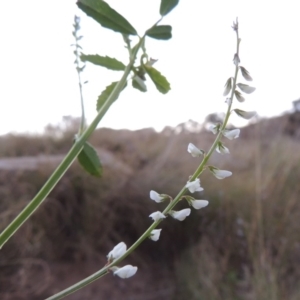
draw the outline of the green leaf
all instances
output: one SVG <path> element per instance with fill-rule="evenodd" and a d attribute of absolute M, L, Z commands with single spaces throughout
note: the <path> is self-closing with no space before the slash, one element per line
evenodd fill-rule
<path fill-rule="evenodd" d="M 88 62 L 94 63 L 93 64 L 101 66 L 111 70 L 121 71 L 125 70 L 126 66 L 121 62 L 115 59 L 107 56 L 94 55 L 90 55 L 80 54 L 82 55 L 80 57 L 83 62 L 89 61 Z"/>
<path fill-rule="evenodd" d="M 146 35 L 155 39 L 167 40 L 171 38 L 172 36 L 172 27 L 169 25 L 160 25 L 150 28 L 146 33 Z"/>
<path fill-rule="evenodd" d="M 133 88 L 140 90 L 142 92 L 146 92 L 147 90 L 146 84 L 144 82 L 139 76 L 135 76 L 132 80 L 132 84 Z"/>
<path fill-rule="evenodd" d="M 179 1 L 180 0 L 161 0 L 160 11 L 161 16 L 164 16 L 168 14 L 174 7 L 178 5 Z"/>
<path fill-rule="evenodd" d="M 116 11 L 109 6 L 105 1 L 99 0 L 79 0 L 77 3 L 78 7 L 104 27 L 121 33 L 133 35 L 137 35 L 137 33 L 133 26 L 121 15 Z"/>
<path fill-rule="evenodd" d="M 78 160 L 82 167 L 90 174 L 97 177 L 101 177 L 103 170 L 102 166 L 97 153 L 95 149 L 92 146 L 92 145 L 87 142 L 86 141 L 82 149 L 78 156 Z"/>
<path fill-rule="evenodd" d="M 158 91 L 159 91 L 164 94 L 166 94 L 170 89 L 170 84 L 164 76 L 158 71 L 154 68 L 150 66 L 146 65 L 144 65 L 145 70 L 155 85 Z"/>
<path fill-rule="evenodd" d="M 113 82 L 108 86 L 106 87 L 104 91 L 102 91 L 102 92 L 98 98 L 96 107 L 97 111 L 99 111 L 106 101 L 114 89 L 118 82 Z M 119 94 L 115 96 L 115 98 L 112 103 L 118 99 L 119 95 Z M 123 89 L 127 86 L 125 85 Z"/>

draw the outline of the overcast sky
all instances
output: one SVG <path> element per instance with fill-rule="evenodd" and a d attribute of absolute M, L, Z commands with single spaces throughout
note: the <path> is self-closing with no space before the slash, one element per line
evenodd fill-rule
<path fill-rule="evenodd" d="M 166 95 L 160 94 L 148 79 L 148 93 L 142 93 L 129 87 L 111 108 L 99 125 L 107 127 L 136 129 L 146 127 L 153 127 L 160 131 L 166 125 L 174 125 L 192 119 L 201 123 L 207 114 L 225 111 L 226 107 L 222 94 L 224 85 L 229 76 L 233 76 L 234 68 L 232 61 L 236 46 L 235 35 L 231 27 L 233 20 L 239 17 L 241 44 L 240 51 L 241 65 L 247 68 L 254 80 L 251 84 L 257 88 L 256 92 L 246 97 L 246 103 L 236 105 L 239 109 L 256 110 L 260 116 L 268 116 L 277 115 L 292 108 L 292 101 L 300 98 L 300 32 L 299 1 L 221 0 L 210 1 L 188 0 L 181 0 L 178 6 L 162 22 L 173 26 L 173 38 L 168 41 L 158 41 L 149 38 L 146 43 L 148 54 L 159 61 L 154 66 L 169 79 L 172 90 Z M 80 107 L 77 77 L 74 65 L 72 26 L 75 13 L 81 17 L 81 32 L 84 37 L 81 42 L 85 54 L 109 55 L 127 63 L 128 57 L 121 35 L 104 28 L 78 10 L 74 0 L 53 0 L 49 1 L 33 0 L 16 0 L 14 1 L 1 1 L 0 20 L 1 35 L 0 50 L 1 63 L 0 72 L 0 134 L 15 131 L 40 132 L 47 123 L 58 123 L 64 115 L 80 116 Z M 136 29 L 141 34 L 159 19 L 159 0 L 107 0 L 109 4 L 129 20 Z M 88 120 L 92 120 L 96 113 L 95 108 L 97 97 L 106 86 L 120 78 L 123 73 L 110 71 L 88 64 L 83 76 L 89 83 L 83 88 Z"/>

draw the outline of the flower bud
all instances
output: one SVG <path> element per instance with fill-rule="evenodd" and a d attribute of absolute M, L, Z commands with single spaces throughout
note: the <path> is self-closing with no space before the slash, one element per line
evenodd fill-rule
<path fill-rule="evenodd" d="M 232 87 L 232 77 L 231 77 L 226 81 L 225 88 L 225 89 L 223 93 L 223 96 L 227 96 L 229 93 Z"/>

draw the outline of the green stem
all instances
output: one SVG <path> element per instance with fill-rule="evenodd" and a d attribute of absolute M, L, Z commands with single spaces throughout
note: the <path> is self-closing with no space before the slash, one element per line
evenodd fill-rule
<path fill-rule="evenodd" d="M 100 109 L 97 115 L 91 124 L 76 141 L 66 156 L 47 181 L 41 189 L 37 194 L 29 203 L 23 210 L 3 231 L 0 236 L 0 249 L 9 239 L 34 212 L 43 202 L 71 165 L 72 163 L 80 152 L 84 144 L 96 128 L 98 124 L 116 98 L 117 95 L 121 92 L 125 85 L 128 75 L 129 75 L 135 60 L 138 51 L 143 41 L 144 36 L 139 42 L 128 65 L 127 66 L 122 77 L 110 95 L 107 100 Z"/>
<path fill-rule="evenodd" d="M 160 223 L 163 220 L 161 219 L 157 221 L 154 221 L 151 225 L 135 243 L 119 258 L 88 277 L 79 282 L 56 294 L 46 299 L 47 300 L 56 300 L 61 299 L 68 295 L 75 292 L 85 286 L 91 283 L 101 277 L 109 273 L 111 267 L 118 265 L 122 261 L 136 249 L 144 240 L 150 236 L 152 230 L 154 230 Z M 215 140 L 210 149 L 201 162 L 199 166 L 192 176 L 189 181 L 194 181 L 203 171 L 207 162 L 216 148 L 219 140 L 221 140 L 222 132 L 226 127 L 229 118 L 234 95 L 239 67 L 237 65 L 235 69 L 234 84 L 232 90 L 228 107 L 225 119 L 217 135 Z M 163 212 L 164 215 L 167 215 L 176 205 L 181 199 L 183 195 L 187 192 L 187 188 L 184 186 L 175 198 L 168 205 Z M 239 43 L 238 32 L 237 35 L 237 55 L 239 52 Z"/>

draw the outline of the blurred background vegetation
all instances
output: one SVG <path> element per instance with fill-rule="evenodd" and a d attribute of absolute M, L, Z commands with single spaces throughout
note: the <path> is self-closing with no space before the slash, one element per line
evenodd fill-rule
<path fill-rule="evenodd" d="M 221 181 L 205 172 L 200 180 L 205 191 L 196 198 L 209 200 L 209 206 L 199 211 L 192 210 L 192 215 L 182 223 L 170 218 L 161 223 L 162 233 L 158 242 L 146 241 L 124 262 L 139 266 L 138 273 L 133 278 L 122 280 L 109 275 L 72 295 L 67 299 L 123 299 L 218 300 L 229 299 L 258 300 L 300 299 L 300 237 L 299 233 L 300 205 L 299 197 L 300 191 L 300 156 L 298 131 L 297 112 L 270 119 L 260 120 L 242 129 L 240 138 L 233 141 L 223 140 L 232 153 L 222 156 L 215 152 L 210 164 L 233 172 L 233 176 Z M 87 175 L 76 162 L 52 192 L 46 201 L 33 216 L 1 250 L 0 261 L 0 300 L 42 299 L 95 272 L 106 263 L 106 254 L 121 240 L 130 246 L 152 222 L 148 217 L 151 212 L 162 209 L 165 204 L 156 204 L 148 198 L 150 189 L 175 196 L 200 162 L 186 152 L 189 141 L 207 151 L 215 136 L 205 130 L 205 125 L 190 121 L 175 128 L 167 127 L 160 134 L 149 128 L 137 131 L 98 129 L 89 140 L 98 150 L 104 169 L 103 177 L 99 179 Z M 41 136 L 12 134 L 0 137 L 0 231 L 11 221 L 38 191 L 69 149 L 78 127 L 78 120 L 66 116 L 61 124 L 47 127 Z M 206 121 L 213 120 L 216 116 L 210 115 Z"/>

